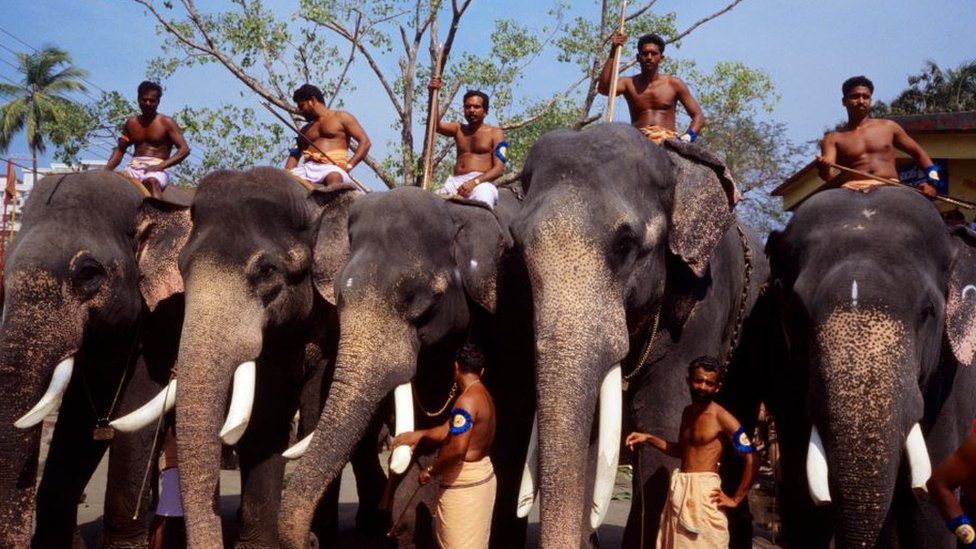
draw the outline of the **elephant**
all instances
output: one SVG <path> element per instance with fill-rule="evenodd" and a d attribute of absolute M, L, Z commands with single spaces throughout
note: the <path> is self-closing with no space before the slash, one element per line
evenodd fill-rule
<path fill-rule="evenodd" d="M 907 188 L 882 187 L 865 194 L 844 189 L 821 191 L 801 204 L 784 230 L 770 234 L 766 247 L 770 259 L 772 284 L 760 307 L 765 309 L 767 341 L 777 367 L 769 371 L 768 408 L 776 420 L 784 482 L 780 489 L 784 532 L 791 547 L 828 547 L 833 536 L 835 547 L 955 547 L 955 541 L 928 500 L 915 493 L 923 487 L 932 465 L 940 463 L 970 434 L 976 409 L 972 342 L 976 336 L 976 235 L 963 227 L 951 232 L 928 201 Z"/>
<path fill-rule="evenodd" d="M 513 237 L 522 253 L 532 291 L 538 409 L 538 487 L 541 497 L 540 547 L 569 547 L 587 545 L 610 500 L 620 446 L 621 408 L 626 408 L 632 428 L 666 437 L 677 437 L 683 408 L 691 402 L 686 381 L 688 362 L 701 355 L 713 355 L 728 364 L 723 401 L 749 430 L 755 422 L 760 402 L 748 391 L 730 392 L 729 387 L 749 387 L 754 371 L 740 366 L 749 362 L 737 345 L 769 270 L 756 235 L 736 223 L 733 209 L 738 191 L 722 166 L 695 145 L 668 142 L 653 146 L 635 128 L 621 124 L 604 124 L 585 131 L 556 130 L 541 137 L 530 150 L 521 178 L 527 195 L 520 214 L 513 224 Z M 654 544 L 659 516 L 666 499 L 670 472 L 678 462 L 649 448 L 634 456 L 633 501 L 624 537 L 625 546 L 648 547 Z M 587 450 L 599 395 L 598 460 L 594 466 Z M 748 516 L 743 525 L 731 520 L 733 544 L 752 538 Z M 623 406 L 610 403 L 620 395 L 621 377 L 629 379 Z M 594 468 L 595 482 L 586 478 Z"/>
<path fill-rule="evenodd" d="M 527 522 L 515 516 L 516 496 L 529 435 L 534 404 L 532 379 L 531 314 L 524 271 L 512 246 L 508 223 L 519 209 L 514 193 L 502 189 L 494 211 L 478 202 L 442 198 L 418 188 L 406 187 L 364 197 L 352 206 L 349 218 L 349 258 L 335 280 L 341 331 L 338 356 L 331 393 L 309 445 L 284 492 L 280 520 L 280 546 L 290 548 L 306 547 L 314 504 L 337 477 L 381 400 L 393 390 L 396 397 L 396 433 L 412 430 L 415 403 L 418 429 L 446 422 L 452 399 L 452 366 L 456 351 L 467 340 L 483 350 L 488 361 L 483 379 L 496 404 L 498 436 L 490 453 L 498 481 L 491 535 L 492 547 L 524 546 Z M 394 450 L 391 471 L 406 471 L 394 493 L 392 533 L 401 547 L 434 547 L 430 517 L 436 495 L 436 481 L 418 489 L 417 466 L 406 469 L 410 459 L 397 456 L 404 446 Z M 431 456 L 413 456 L 427 465 Z"/>
<path fill-rule="evenodd" d="M 188 541 L 192 547 L 222 547 L 220 519 L 214 504 L 220 466 L 221 444 L 236 445 L 242 481 L 238 548 L 276 546 L 276 527 L 285 462 L 281 454 L 287 448 L 294 416 L 302 404 L 300 434 L 311 431 L 332 377 L 322 369 L 330 367 L 338 336 L 332 282 L 347 252 L 346 222 L 350 205 L 361 193 L 350 185 L 318 186 L 306 184 L 275 168 L 259 167 L 247 171 L 219 170 L 201 179 L 192 204 L 193 228 L 178 260 L 185 286 L 185 312 L 179 346 L 175 414 L 180 484 Z M 357 471 L 361 506 L 380 499 L 386 479 L 374 448 L 371 461 Z M 325 515 L 321 528 L 329 528 Z"/>
<path fill-rule="evenodd" d="M 47 176 L 37 183 L 25 207 L 23 224 L 5 258 L 3 282 L 3 311 L 0 332 L 0 390 L 7 396 L 0 405 L 0 547 L 71 547 L 76 528 L 78 503 L 84 489 L 106 450 L 110 450 L 103 547 L 137 547 L 146 544 L 145 506 L 139 490 L 148 463 L 154 430 L 146 428 L 132 433 L 112 433 L 105 421 L 128 411 L 165 384 L 176 355 L 182 311 L 182 283 L 175 258 L 189 232 L 188 194 L 174 187 L 165 194 L 166 202 L 150 199 L 142 188 L 111 172 L 95 171 Z M 42 420 L 55 411 L 61 406 L 40 484 L 35 493 Z M 36 508 L 36 526 L 32 541 L 32 516 Z M 138 505 L 142 513 L 132 518 Z"/>

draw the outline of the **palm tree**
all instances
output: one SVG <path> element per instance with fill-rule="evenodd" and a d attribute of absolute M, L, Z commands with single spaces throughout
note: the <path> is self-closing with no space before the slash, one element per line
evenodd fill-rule
<path fill-rule="evenodd" d="M 16 53 L 22 80 L 21 84 L 0 83 L 0 98 L 11 98 L 0 107 L 0 152 L 6 152 L 13 137 L 21 131 L 25 130 L 32 158 L 32 167 L 35 180 L 37 172 L 37 153 L 45 150 L 44 132 L 42 128 L 49 122 L 58 122 L 71 108 L 81 108 L 64 94 L 73 91 L 86 91 L 85 86 L 78 80 L 85 77 L 88 72 L 71 64 L 71 57 L 66 51 L 52 46 L 47 46 L 31 54 L 20 52 Z"/>
<path fill-rule="evenodd" d="M 976 109 L 976 59 L 960 64 L 957 68 L 944 70 L 931 60 L 926 62 L 921 72 L 908 78 L 909 87 L 900 94 L 890 105 L 891 114 L 914 114 L 967 111 Z"/>

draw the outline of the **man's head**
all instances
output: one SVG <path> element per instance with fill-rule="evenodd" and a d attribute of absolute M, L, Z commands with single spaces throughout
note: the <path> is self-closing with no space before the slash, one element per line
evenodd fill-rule
<path fill-rule="evenodd" d="M 692 400 L 696 403 L 708 403 L 713 399 L 721 387 L 721 365 L 716 358 L 709 356 L 700 356 L 689 363 L 687 380 Z"/>
<path fill-rule="evenodd" d="M 656 34 L 645 34 L 638 39 L 636 56 L 643 72 L 651 72 L 656 71 L 664 57 L 665 45 L 666 44 L 663 38 Z"/>
<path fill-rule="evenodd" d="M 479 90 L 469 90 L 464 94 L 463 101 L 463 110 L 465 119 L 470 123 L 478 123 L 483 121 L 489 110 L 489 96 L 485 93 Z"/>
<path fill-rule="evenodd" d="M 137 88 L 137 98 L 140 109 L 144 115 L 154 115 L 158 107 L 162 94 L 162 88 L 158 83 L 150 81 L 142 81 Z"/>
<path fill-rule="evenodd" d="M 870 111 L 874 87 L 872 82 L 864 76 L 856 76 L 846 80 L 842 85 L 842 90 L 843 94 L 842 103 L 847 110 L 850 116 L 867 116 Z"/>
<path fill-rule="evenodd" d="M 316 103 L 325 104 L 324 97 L 320 89 L 315 86 L 308 84 L 304 84 L 293 93 L 293 98 L 300 113 L 307 119 L 314 118 L 314 107 Z"/>
<path fill-rule="evenodd" d="M 471 343 L 465 343 L 458 351 L 455 362 L 455 367 L 457 375 L 472 374 L 483 375 L 486 360 L 482 351 L 475 345 Z"/>

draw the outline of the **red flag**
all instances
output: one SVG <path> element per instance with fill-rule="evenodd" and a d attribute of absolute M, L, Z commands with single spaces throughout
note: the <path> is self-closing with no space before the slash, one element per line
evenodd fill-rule
<path fill-rule="evenodd" d="M 8 159 L 6 186 L 5 192 L 6 194 L 5 198 L 9 200 L 14 198 L 16 194 L 16 174 L 13 162 Z"/>

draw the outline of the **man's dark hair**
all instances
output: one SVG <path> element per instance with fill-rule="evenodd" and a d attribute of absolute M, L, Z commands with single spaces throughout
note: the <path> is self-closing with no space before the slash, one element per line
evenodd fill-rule
<path fill-rule="evenodd" d="M 644 44 L 652 43 L 658 46 L 660 53 L 664 53 L 666 45 L 665 40 L 660 36 L 656 34 L 651 33 L 644 35 L 639 38 L 637 44 L 637 49 L 639 53 Z"/>
<path fill-rule="evenodd" d="M 466 101 L 468 98 L 476 96 L 482 98 L 484 107 L 486 114 L 489 110 L 489 96 L 485 93 L 479 90 L 468 90 L 463 97 L 463 101 Z"/>
<path fill-rule="evenodd" d="M 144 81 L 139 84 L 137 90 L 137 94 L 140 96 L 150 91 L 156 91 L 161 98 L 163 94 L 162 87 L 158 83 L 151 81 Z"/>
<path fill-rule="evenodd" d="M 485 365 L 486 360 L 484 355 L 479 347 L 471 343 L 465 343 L 459 350 L 457 354 L 457 361 L 459 368 L 462 373 L 472 373 L 480 375 Z"/>
<path fill-rule="evenodd" d="M 308 100 L 314 98 L 319 102 L 325 104 L 324 97 L 320 89 L 315 86 L 308 84 L 304 84 L 295 91 L 293 95 L 293 99 L 295 102 Z"/>
<path fill-rule="evenodd" d="M 721 365 L 717 358 L 705 355 L 707 356 L 701 356 L 694 359 L 689 363 L 688 372 L 689 377 L 692 376 L 695 370 L 700 368 L 709 373 L 715 372 L 721 376 Z"/>
<path fill-rule="evenodd" d="M 873 81 L 862 75 L 847 78 L 842 85 L 842 93 L 845 97 L 849 92 L 849 91 L 856 87 L 861 86 L 867 87 L 873 95 L 874 89 Z"/>

